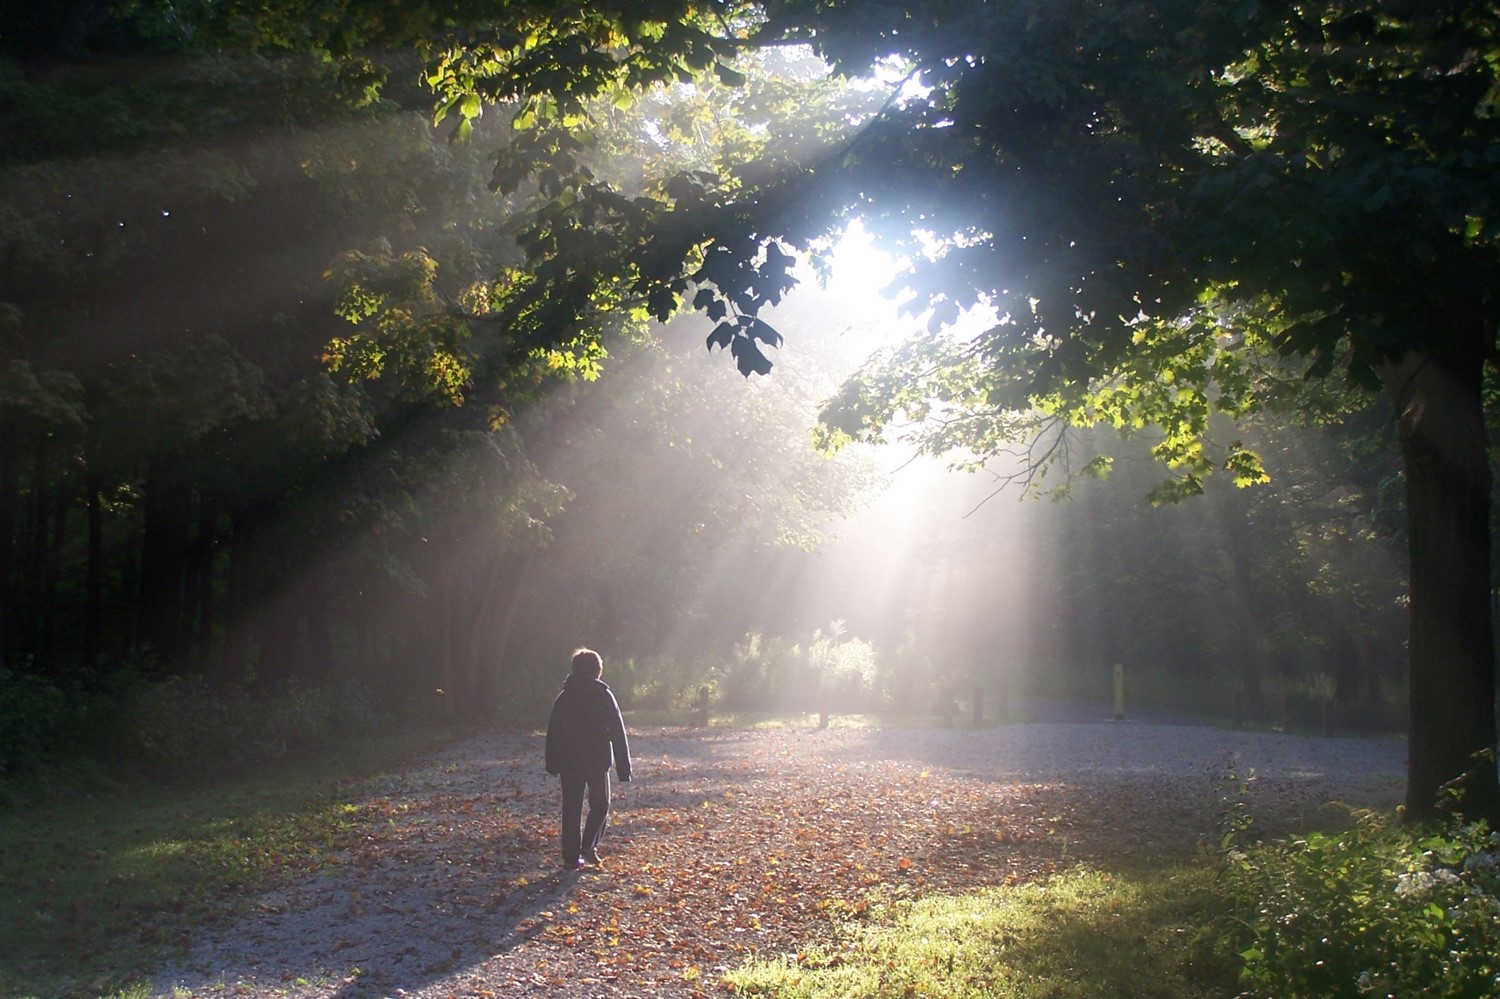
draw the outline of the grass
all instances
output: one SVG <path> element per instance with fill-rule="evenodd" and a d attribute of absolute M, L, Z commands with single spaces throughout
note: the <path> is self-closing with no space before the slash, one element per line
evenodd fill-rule
<path fill-rule="evenodd" d="M 833 947 L 774 959 L 753 961 L 723 976 L 723 984 L 739 993 L 805 999 L 857 996 L 908 997 L 941 996 L 947 999 L 1093 999 L 1126 996 L 1142 999 L 1213 999 L 1235 995 L 1238 958 L 1224 941 L 1226 904 L 1215 890 L 1213 863 L 1203 860 L 1158 870 L 1123 873 L 1080 868 L 1042 883 L 875 904 L 848 922 Z"/>
<path fill-rule="evenodd" d="M 314 870 L 341 845 L 359 818 L 358 783 L 455 737 L 429 732 L 347 743 L 308 759 L 282 762 L 255 773 L 198 785 L 117 790 L 97 797 L 68 797 L 56 804 L 25 806 L 0 816 L 0 995 L 17 999 L 62 999 L 139 994 L 141 977 L 186 943 L 189 930 L 234 914 L 235 894 L 283 875 Z"/>

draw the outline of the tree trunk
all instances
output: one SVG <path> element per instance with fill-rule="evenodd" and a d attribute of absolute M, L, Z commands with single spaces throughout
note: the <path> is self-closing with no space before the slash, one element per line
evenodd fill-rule
<path fill-rule="evenodd" d="M 1489 604 L 1490 568 L 1489 512 L 1491 480 L 1481 398 L 1481 364 L 1411 354 L 1381 373 L 1395 404 L 1405 469 L 1410 561 L 1409 702 L 1407 814 L 1410 819 L 1432 818 L 1442 811 L 1445 786 L 1466 776 L 1456 810 L 1470 818 L 1500 819 L 1500 787 L 1493 758 L 1484 763 L 1475 755 L 1494 748 L 1496 741 L 1494 657 Z"/>
<path fill-rule="evenodd" d="M 227 566 L 225 573 L 225 592 L 221 619 L 224 635 L 222 646 L 209 661 L 209 678 L 217 685 L 240 684 L 246 679 L 253 635 L 252 617 L 247 608 L 248 581 L 253 554 L 252 550 L 253 532 L 238 520 L 232 520 L 226 540 Z"/>
<path fill-rule="evenodd" d="M 201 663 L 208 663 L 217 652 L 214 641 L 217 622 L 215 595 L 215 570 L 218 550 L 217 517 L 204 510 L 199 517 L 199 536 L 196 542 L 195 559 L 197 626 L 195 635 L 198 658 Z"/>
<path fill-rule="evenodd" d="M 455 688 L 458 681 L 454 656 L 454 615 L 452 606 L 453 588 L 448 567 L 438 564 L 433 574 L 433 588 L 438 608 L 438 656 L 442 698 L 441 703 L 443 716 L 447 721 L 457 717 L 462 709 L 461 701 L 465 693 Z"/>
<path fill-rule="evenodd" d="M 144 490 L 139 599 L 139 641 L 155 651 L 161 668 L 173 671 L 180 666 L 185 630 L 183 626 L 188 517 L 191 497 L 190 487 L 165 467 L 156 464 L 148 472 Z"/>
<path fill-rule="evenodd" d="M 489 563 L 484 582 L 476 598 L 468 602 L 466 615 L 467 634 L 462 653 L 463 688 L 466 692 L 468 711 L 472 714 L 481 714 L 489 710 L 485 680 L 486 672 L 486 638 L 493 635 L 493 621 L 490 615 L 495 611 L 505 560 L 501 554 L 491 554 L 488 559 Z"/>
<path fill-rule="evenodd" d="M 15 573 L 15 532 L 18 518 L 19 500 L 18 472 L 16 458 L 22 437 L 19 422 L 13 414 L 0 412 L 0 667 L 9 663 L 16 646 L 16 626 L 17 620 L 14 585 Z"/>
<path fill-rule="evenodd" d="M 1234 616 L 1239 640 L 1232 653 L 1236 674 L 1240 682 L 1240 698 L 1236 703 L 1242 711 L 1251 717 L 1260 717 L 1264 710 L 1263 679 L 1269 671 L 1269 661 L 1262 632 L 1263 616 L 1255 605 L 1255 588 L 1250 556 L 1255 544 L 1247 506 L 1241 506 L 1238 517 L 1226 518 L 1226 542 L 1224 548 L 1229 564 L 1230 592 L 1234 598 L 1229 603 L 1229 612 Z"/>
<path fill-rule="evenodd" d="M 306 597 L 298 602 L 304 611 L 306 626 L 306 658 L 298 672 L 298 679 L 314 687 L 321 687 L 331 681 L 336 674 L 334 628 L 334 618 L 337 602 L 335 598 L 336 579 L 327 558 L 321 558 L 307 568 L 308 578 L 305 584 Z"/>
<path fill-rule="evenodd" d="M 204 552 L 203 516 L 201 510 L 197 525 L 184 550 L 183 595 L 181 616 L 183 633 L 183 654 L 190 658 L 200 672 L 206 659 L 207 646 L 197 642 L 200 621 L 205 613 L 204 584 L 206 574 Z"/>
<path fill-rule="evenodd" d="M 87 531 L 86 589 L 84 623 L 83 649 L 86 662 L 91 669 L 100 666 L 103 649 L 104 611 L 104 586 L 103 481 L 93 462 L 90 462 L 85 478 Z"/>
<path fill-rule="evenodd" d="M 71 497 L 66 477 L 59 475 L 51 496 L 53 509 L 50 524 L 50 536 L 43 556 L 40 619 L 41 625 L 40 659 L 57 669 L 60 665 L 58 658 L 58 626 L 62 565 L 67 536 L 66 526 Z"/>
<path fill-rule="evenodd" d="M 43 672 L 51 672 L 54 666 L 50 652 L 44 645 L 45 622 L 43 612 L 46 588 L 46 564 L 49 547 L 50 494 L 52 454 L 51 437 L 43 430 L 36 435 L 33 463 L 30 480 L 28 540 L 22 562 L 26 583 L 26 614 L 23 649 L 33 657 L 36 667 Z"/>
<path fill-rule="evenodd" d="M 259 691 L 274 690 L 295 677 L 299 642 L 300 619 L 293 600 L 282 598 L 267 601 L 255 618 L 258 653 L 255 666 L 254 685 Z"/>
<path fill-rule="evenodd" d="M 515 626 L 528 578 L 535 563 L 537 551 L 531 548 L 525 554 L 518 569 L 513 572 L 508 579 L 500 613 L 496 617 L 490 630 L 492 640 L 488 658 L 481 671 L 479 702 L 488 710 L 495 710 L 499 705 L 500 676 L 507 663 L 508 648 L 515 631 Z"/>

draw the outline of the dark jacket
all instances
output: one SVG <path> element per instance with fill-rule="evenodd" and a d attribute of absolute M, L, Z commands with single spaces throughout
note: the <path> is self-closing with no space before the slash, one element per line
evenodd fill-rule
<path fill-rule="evenodd" d="M 608 685 L 600 680 L 579 674 L 570 674 L 553 704 L 546 735 L 545 763 L 548 774 L 595 775 L 608 771 L 612 761 L 620 781 L 630 780 L 631 764 L 628 743 L 622 717 L 616 700 Z"/>

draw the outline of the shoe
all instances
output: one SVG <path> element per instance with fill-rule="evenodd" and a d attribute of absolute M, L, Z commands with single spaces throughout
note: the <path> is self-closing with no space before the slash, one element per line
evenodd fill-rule
<path fill-rule="evenodd" d="M 592 865 L 598 865 L 602 864 L 602 859 L 596 851 L 590 850 L 582 852 L 581 860 Z"/>

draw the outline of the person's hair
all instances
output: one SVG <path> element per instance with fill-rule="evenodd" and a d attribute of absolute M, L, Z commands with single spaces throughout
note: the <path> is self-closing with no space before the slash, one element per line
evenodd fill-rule
<path fill-rule="evenodd" d="M 590 676 L 597 679 L 602 673 L 602 657 L 595 651 L 585 648 L 580 648 L 573 654 L 571 667 L 572 673 Z"/>

